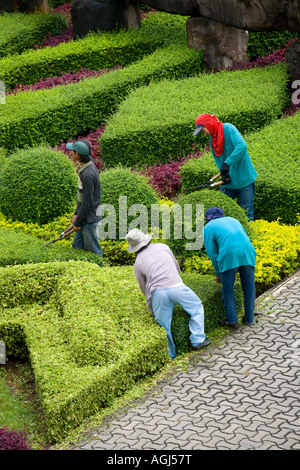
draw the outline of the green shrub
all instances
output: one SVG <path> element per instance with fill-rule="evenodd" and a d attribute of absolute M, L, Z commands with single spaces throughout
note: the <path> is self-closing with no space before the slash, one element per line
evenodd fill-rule
<path fill-rule="evenodd" d="M 118 111 L 110 118 L 109 123 L 101 138 L 102 155 L 108 166 L 113 166 L 118 162 L 128 165 L 149 165 L 169 157 L 173 158 L 193 150 L 194 141 L 198 147 L 208 142 L 207 136 L 193 137 L 196 117 L 202 113 L 216 114 L 221 121 L 235 124 L 242 134 L 257 130 L 276 119 L 281 113 L 282 108 L 287 104 L 287 71 L 285 63 L 274 66 L 230 72 L 221 72 L 217 74 L 203 74 L 199 76 L 176 81 L 164 80 L 158 84 L 152 83 L 148 87 L 140 88 L 131 93 L 120 106 Z"/>
<path fill-rule="evenodd" d="M 179 198 L 178 203 L 174 207 L 175 210 L 171 212 L 171 223 L 170 238 L 165 241 L 170 247 L 176 256 L 183 261 L 186 258 L 201 254 L 201 250 L 203 246 L 202 230 L 205 223 L 205 211 L 211 207 L 218 207 L 224 209 L 224 215 L 236 218 L 243 226 L 247 234 L 251 237 L 251 228 L 244 210 L 233 200 L 218 190 L 205 190 L 196 191 L 189 194 L 183 195 Z M 181 219 L 176 214 L 176 206 L 178 209 L 178 213 L 183 215 Z M 191 209 L 191 219 L 188 213 L 189 206 Z M 181 237 L 176 234 L 181 234 Z"/>
<path fill-rule="evenodd" d="M 299 139 L 300 127 L 300 111 L 294 115 L 276 121 L 259 132 L 250 135 L 246 137 L 249 153 L 258 174 L 256 182 L 256 191 L 254 200 L 255 210 L 255 218 L 269 221 L 273 221 L 280 218 L 282 223 L 287 224 L 293 224 L 297 223 L 297 214 L 300 210 L 300 143 Z"/>
<path fill-rule="evenodd" d="M 113 113 L 121 102 L 132 89 L 166 77 L 178 78 L 187 76 L 191 73 L 198 73 L 202 66 L 202 53 L 188 50 L 187 46 L 176 45 L 163 49 L 159 49 L 150 56 L 126 68 L 109 73 L 96 78 L 90 78 L 77 83 L 45 90 L 29 91 L 7 96 L 5 105 L 0 116 L 0 146 L 4 146 L 9 150 L 26 146 L 32 146 L 44 141 L 53 146 L 61 143 L 61 141 L 83 133 L 90 129 L 95 129 Z"/>
<path fill-rule="evenodd" d="M 150 221 L 151 204 L 158 204 L 159 200 L 155 191 L 148 183 L 147 178 L 126 168 L 116 168 L 104 172 L 100 174 L 101 191 L 102 221 L 105 231 L 108 232 L 108 238 L 124 238 L 128 231 L 135 227 L 131 226 L 134 220 L 142 222 L 141 230 L 148 232 L 148 221 Z M 105 204 L 112 206 L 105 211 Z M 116 226 L 110 222 L 116 219 Z M 115 212 L 116 218 L 114 216 Z"/>
<path fill-rule="evenodd" d="M 5 12 L 0 15 L 0 58 L 13 54 L 19 54 L 28 49 L 33 48 L 35 44 L 40 44 L 48 34 L 57 35 L 62 31 L 63 27 L 67 27 L 67 21 L 62 15 L 56 14 L 49 14 L 47 15 L 39 13 L 26 14 L 17 12 L 13 13 L 5 13 Z M 0 79 L 5 70 L 0 66 Z M 13 61 L 14 59 L 7 59 Z"/>
<path fill-rule="evenodd" d="M 0 240 L 2 248 L 0 254 L 0 266 L 30 264 L 43 263 L 55 261 L 64 261 L 77 260 L 88 261 L 100 265 L 107 265 L 108 261 L 97 255 L 84 250 L 73 249 L 69 246 L 61 245 L 60 241 L 54 243 L 48 246 L 43 247 L 48 241 L 44 241 L 38 240 L 34 237 L 24 233 L 19 230 L 12 230 L 4 228 L 0 228 Z"/>
<path fill-rule="evenodd" d="M 15 220 L 26 222 L 35 222 L 42 224 L 49 222 L 60 215 L 64 214 L 76 205 L 77 178 L 75 170 L 72 163 L 66 155 L 61 152 L 56 152 L 50 149 L 43 147 L 37 147 L 26 150 L 21 150 L 5 160 L 0 173 L 0 206 L 1 210 L 5 216 Z"/>
<path fill-rule="evenodd" d="M 104 68 L 110 68 L 116 65 L 126 66 L 141 59 L 145 56 L 154 52 L 156 48 L 176 43 L 186 44 L 185 19 L 177 15 L 170 19 L 173 15 L 161 13 L 142 20 L 141 29 L 134 29 L 109 32 L 90 33 L 87 37 L 60 44 L 54 47 L 49 47 L 37 50 L 29 50 L 17 56 L 4 58 L 0 62 L 0 67 L 2 78 L 8 88 L 14 88 L 16 83 L 27 84 L 32 84 L 43 78 L 49 77 L 73 70 L 79 71 L 82 67 L 92 70 L 96 70 Z"/>
<path fill-rule="evenodd" d="M 273 52 L 273 50 L 279 49 L 284 47 L 287 42 L 297 36 L 297 33 L 288 31 L 267 31 L 259 32 L 249 31 L 249 40 L 247 48 L 247 55 L 251 61 L 259 57 L 263 57 Z"/>
<path fill-rule="evenodd" d="M 187 273 L 180 273 L 184 283 L 192 289 L 199 296 L 204 308 L 204 330 L 207 337 L 217 327 L 220 319 L 225 318 L 225 310 L 222 298 L 222 292 L 220 284 L 216 283 L 213 276 Z M 190 316 L 185 312 L 181 306 L 176 305 L 174 309 L 171 328 L 172 334 L 176 348 L 178 354 L 186 353 L 192 349 L 189 339 L 190 334 L 189 327 L 189 320 Z M 243 296 L 240 282 L 236 282 L 235 287 L 235 294 L 238 313 L 242 312 L 243 308 Z"/>

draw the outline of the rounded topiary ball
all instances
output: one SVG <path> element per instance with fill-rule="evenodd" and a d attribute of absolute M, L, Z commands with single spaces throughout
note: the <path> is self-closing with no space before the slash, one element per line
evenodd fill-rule
<path fill-rule="evenodd" d="M 232 217 L 238 220 L 244 228 L 248 236 L 251 237 L 251 227 L 248 221 L 245 211 L 238 205 L 236 201 L 217 190 L 204 189 L 200 191 L 196 191 L 189 194 L 183 195 L 178 199 L 179 211 L 182 215 L 182 222 L 173 215 L 172 222 L 171 238 L 167 241 L 176 256 L 184 257 L 198 255 L 202 252 L 198 249 L 192 249 L 188 250 L 187 246 L 194 241 L 187 236 L 188 228 L 194 233 L 196 238 L 200 241 L 200 235 L 202 238 L 202 230 L 205 224 L 205 219 L 204 215 L 206 210 L 212 207 L 216 207 L 224 209 L 224 216 Z M 187 207 L 184 206 L 190 204 L 192 216 L 192 224 L 191 227 L 185 217 L 187 213 Z M 177 225 L 177 232 L 175 229 L 174 220 L 181 225 L 182 238 L 176 238 L 176 234 L 180 232 Z M 197 211 L 196 207 L 198 204 L 198 219 L 196 224 Z M 203 210 L 201 210 L 201 206 L 203 206 Z"/>
<path fill-rule="evenodd" d="M 137 223 L 136 227 L 146 232 L 151 224 L 151 204 L 158 204 L 159 199 L 157 193 L 150 185 L 147 178 L 126 168 L 117 168 L 108 170 L 100 174 L 102 215 L 102 229 L 108 234 L 106 238 L 114 238 L 114 229 L 113 225 L 114 211 L 116 216 L 115 219 L 116 223 L 115 228 L 115 238 L 124 238 L 126 234 L 131 228 L 136 228 L 131 225 Z M 105 207 L 106 204 L 111 207 Z"/>
<path fill-rule="evenodd" d="M 77 177 L 75 169 L 69 158 L 61 152 L 54 151 L 45 147 L 36 147 L 31 149 L 21 150 L 6 159 L 0 170 L 0 210 L 7 217 L 15 221 L 18 220 L 26 223 L 31 222 L 41 224 L 45 224 L 57 217 L 63 215 L 76 206 L 77 182 Z"/>

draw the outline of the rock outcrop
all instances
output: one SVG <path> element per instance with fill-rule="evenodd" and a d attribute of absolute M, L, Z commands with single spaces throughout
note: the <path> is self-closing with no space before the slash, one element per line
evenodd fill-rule
<path fill-rule="evenodd" d="M 172 13 L 194 17 L 202 17 L 216 21 L 241 29 L 252 31 L 262 31 L 285 30 L 300 32 L 300 0 L 147 0 L 147 5 L 155 9 Z"/>

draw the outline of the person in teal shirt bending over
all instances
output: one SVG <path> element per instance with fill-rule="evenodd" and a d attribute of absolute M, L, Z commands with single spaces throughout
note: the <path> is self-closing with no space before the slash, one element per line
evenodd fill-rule
<path fill-rule="evenodd" d="M 218 120 L 215 115 L 205 114 L 200 114 L 195 121 L 196 128 L 194 136 L 201 132 L 211 138 L 209 140 L 212 154 L 220 172 L 223 182 L 220 189 L 225 194 L 233 199 L 240 198 L 240 206 L 245 210 L 249 220 L 254 220 L 254 208 L 253 203 L 255 191 L 255 181 L 257 177 L 257 173 L 250 158 L 245 141 L 236 127 L 229 123 L 223 123 Z"/>
<path fill-rule="evenodd" d="M 220 326 L 227 326 L 235 328 L 239 328 L 239 324 L 234 289 L 234 285 L 237 272 L 239 272 L 240 276 L 244 299 L 244 313 L 243 322 L 249 325 L 254 324 L 255 292 L 255 279 L 254 275 L 256 256 L 256 252 L 247 235 L 243 227 L 237 219 L 224 216 L 224 210 L 220 208 L 215 207 L 209 209 L 205 212 L 206 224 L 203 230 L 203 239 L 206 252 L 210 259 L 215 270 L 216 275 L 215 280 L 222 283 L 222 288 L 223 300 L 225 308 L 226 318 L 220 321 Z"/>

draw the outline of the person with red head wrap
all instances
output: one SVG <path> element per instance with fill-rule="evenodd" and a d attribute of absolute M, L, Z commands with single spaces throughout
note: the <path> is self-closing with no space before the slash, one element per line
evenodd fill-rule
<path fill-rule="evenodd" d="M 248 152 L 246 143 L 239 131 L 233 124 L 220 122 L 215 115 L 205 113 L 199 115 L 195 121 L 196 129 L 193 135 L 196 136 L 201 132 L 205 135 L 209 136 L 209 141 L 212 154 L 220 172 L 223 183 L 220 188 L 221 192 L 227 195 L 233 199 L 240 198 L 240 205 L 245 210 L 249 220 L 254 220 L 254 209 L 253 202 L 255 190 L 255 181 L 257 177 L 257 173 L 253 165 Z"/>

